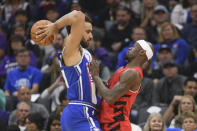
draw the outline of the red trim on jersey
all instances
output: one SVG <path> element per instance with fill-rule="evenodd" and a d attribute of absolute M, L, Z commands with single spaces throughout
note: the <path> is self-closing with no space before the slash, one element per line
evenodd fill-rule
<path fill-rule="evenodd" d="M 86 63 L 86 69 L 88 73 L 89 82 L 90 86 L 91 98 L 91 104 L 92 102 L 92 87 L 91 82 L 89 69 L 88 68 Z M 83 56 L 86 58 L 87 62 L 88 60 L 85 55 Z"/>

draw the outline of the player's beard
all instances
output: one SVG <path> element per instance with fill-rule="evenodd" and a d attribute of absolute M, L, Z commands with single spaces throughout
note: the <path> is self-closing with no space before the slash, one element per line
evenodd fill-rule
<path fill-rule="evenodd" d="M 83 48 L 87 48 L 88 47 L 87 43 L 86 43 L 82 41 L 80 42 L 82 43 L 80 43 Z"/>
<path fill-rule="evenodd" d="M 80 43 L 83 48 L 87 48 L 88 46 L 88 42 L 84 40 L 86 39 L 82 38 L 81 43 Z"/>

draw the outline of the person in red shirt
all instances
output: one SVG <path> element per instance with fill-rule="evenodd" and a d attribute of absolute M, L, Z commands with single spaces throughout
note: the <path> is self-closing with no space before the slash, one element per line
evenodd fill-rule
<path fill-rule="evenodd" d="M 100 124 L 103 131 L 131 131 L 131 125 L 129 119 L 129 114 L 131 107 L 134 102 L 136 97 L 140 91 L 141 89 L 141 84 L 143 76 L 142 69 L 143 64 L 147 62 L 152 58 L 153 54 L 153 48 L 152 44 L 144 40 L 139 40 L 135 42 L 134 46 L 129 49 L 127 53 L 127 57 L 128 63 L 127 65 L 118 69 L 109 79 L 105 85 L 102 80 L 99 76 L 99 66 L 97 61 L 93 60 L 89 65 L 89 69 L 91 73 L 93 79 L 95 83 L 96 87 L 100 94 L 103 98 L 100 107 L 99 112 L 99 116 L 98 114 Z"/>

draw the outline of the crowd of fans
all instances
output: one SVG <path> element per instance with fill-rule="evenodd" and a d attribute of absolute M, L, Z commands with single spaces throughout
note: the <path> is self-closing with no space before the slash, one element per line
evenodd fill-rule
<path fill-rule="evenodd" d="M 130 113 L 130 120 L 134 131 L 138 131 L 142 130 L 147 131 L 163 131 L 167 130 L 178 131 L 182 129 L 186 131 L 194 131 L 197 127 L 197 23 L 197 5 L 196 0 L 0 0 L 0 127 L 1 131 L 30 131 L 40 131 L 44 130 L 51 131 L 61 131 L 60 119 L 63 109 L 68 104 L 68 100 L 66 96 L 66 86 L 60 72 L 58 57 L 58 51 L 63 49 L 64 38 L 70 33 L 70 27 L 64 27 L 57 35 L 57 39 L 49 46 L 40 46 L 31 40 L 30 33 L 31 27 L 37 20 L 46 19 L 53 22 L 62 16 L 74 10 L 79 10 L 84 12 L 92 19 L 93 29 L 93 38 L 90 43 L 88 49 L 100 63 L 100 75 L 103 81 L 107 81 L 111 74 L 117 69 L 127 64 L 125 58 L 127 50 L 138 40 L 144 39 L 150 42 L 154 45 L 154 54 L 152 60 L 145 64 L 143 68 L 144 77 L 142 83 L 142 90 L 136 99 Z"/>

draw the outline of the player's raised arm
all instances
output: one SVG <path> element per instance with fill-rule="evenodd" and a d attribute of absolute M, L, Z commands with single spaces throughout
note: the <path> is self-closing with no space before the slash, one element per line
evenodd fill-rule
<path fill-rule="evenodd" d="M 75 51 L 75 49 L 78 49 L 80 42 L 82 38 L 82 35 L 84 31 L 85 15 L 80 11 L 75 11 L 75 10 L 71 12 L 58 19 L 57 21 L 51 24 L 44 26 L 39 26 L 39 31 L 36 32 L 37 38 L 39 38 L 43 40 L 44 41 L 49 38 L 56 35 L 59 30 L 64 27 L 70 25 L 71 27 L 71 32 L 67 38 L 65 43 L 64 44 L 67 48 L 72 48 L 71 52 L 72 51 Z M 69 50 L 71 49 L 67 49 Z"/>
<path fill-rule="evenodd" d="M 75 10 L 70 13 L 66 15 L 59 19 L 54 23 L 55 25 L 58 29 L 58 30 L 65 26 L 70 25 L 71 27 L 71 31 L 67 38 L 66 37 L 66 42 L 64 42 L 64 46 L 66 46 L 68 52 L 69 51 L 73 51 L 79 47 L 82 37 L 84 31 L 85 19 L 85 15 L 80 11 L 75 11 Z"/>

